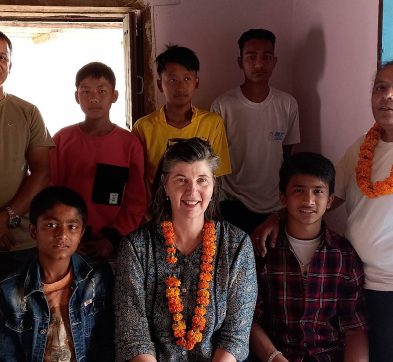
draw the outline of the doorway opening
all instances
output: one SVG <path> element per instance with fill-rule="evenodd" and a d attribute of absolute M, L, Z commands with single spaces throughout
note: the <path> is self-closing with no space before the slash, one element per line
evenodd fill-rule
<path fill-rule="evenodd" d="M 34 104 L 38 107 L 42 114 L 47 127 L 52 135 L 60 129 L 68 125 L 83 121 L 84 116 L 74 97 L 76 72 L 84 65 L 93 61 L 99 61 L 105 63 L 113 69 L 117 80 L 116 87 L 119 92 L 119 100 L 111 106 L 110 120 L 125 129 L 127 123 L 126 116 L 126 88 L 123 35 L 123 23 L 84 23 L 80 25 L 75 23 L 51 24 L 33 23 L 20 27 L 2 27 L 2 31 L 8 35 L 13 43 L 12 66 L 11 71 L 5 86 L 5 90 Z"/>
<path fill-rule="evenodd" d="M 131 128 L 133 123 L 145 113 L 144 50 L 143 40 L 145 35 L 141 8 L 118 7 L 96 7 L 92 6 L 80 7 L 48 6 L 16 6 L 0 5 L 0 29 L 9 36 L 14 44 L 11 74 L 5 85 L 5 91 L 35 103 L 41 110 L 48 127 L 52 133 L 70 123 L 76 123 L 83 119 L 83 114 L 74 99 L 74 83 L 76 72 L 85 64 L 92 61 L 102 61 L 111 67 L 115 72 L 120 99 L 113 105 L 111 112 L 111 120 L 123 127 Z M 67 88 L 64 93 L 58 91 L 63 88 Z M 70 69 L 70 74 L 66 74 L 66 69 Z"/>

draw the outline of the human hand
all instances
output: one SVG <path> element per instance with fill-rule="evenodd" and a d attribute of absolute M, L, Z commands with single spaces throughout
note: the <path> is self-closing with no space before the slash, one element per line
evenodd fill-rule
<path fill-rule="evenodd" d="M 277 240 L 279 228 L 279 218 L 277 214 L 271 214 L 264 223 L 263 223 L 256 228 L 251 235 L 251 238 L 257 255 L 264 257 L 267 253 L 266 244 L 268 238 L 269 238 L 270 247 L 274 248 Z"/>
<path fill-rule="evenodd" d="M 96 239 L 91 239 L 81 242 L 77 251 L 83 255 L 86 255 L 92 258 L 97 260 L 101 259 L 108 260 L 113 253 L 114 250 L 112 242 L 110 240 L 103 237 L 100 237 Z"/>

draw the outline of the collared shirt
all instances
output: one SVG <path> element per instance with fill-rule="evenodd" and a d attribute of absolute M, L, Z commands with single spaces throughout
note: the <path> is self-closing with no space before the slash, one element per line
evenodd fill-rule
<path fill-rule="evenodd" d="M 268 252 L 264 261 L 261 257 L 257 259 L 257 267 L 259 294 L 254 318 L 264 329 L 274 344 L 290 362 L 306 361 L 309 356 L 313 357 L 315 361 L 343 361 L 344 334 L 347 330 L 358 327 L 366 328 L 365 311 L 363 292 L 364 275 L 361 261 L 349 242 L 345 239 L 323 227 L 320 244 L 315 251 L 308 269 L 305 288 L 302 282 L 302 275 L 299 263 L 290 248 L 285 232 L 281 230 L 276 247 Z"/>
<path fill-rule="evenodd" d="M 192 106 L 192 116 L 190 124 L 180 129 L 168 124 L 166 120 L 164 106 L 150 114 L 139 119 L 133 126 L 132 131 L 139 139 L 144 147 L 145 157 L 146 191 L 150 192 L 159 163 L 161 159 L 172 139 L 188 139 L 194 137 L 198 137 L 209 142 L 213 150 L 220 160 L 218 168 L 216 172 L 216 176 L 222 176 L 231 173 L 231 163 L 229 158 L 229 154 L 227 138 L 223 120 L 220 115 L 200 109 Z"/>
<path fill-rule="evenodd" d="M 115 291 L 116 361 L 129 360 L 140 354 L 150 354 L 156 356 L 157 361 L 170 362 L 191 361 L 196 362 L 211 361 L 215 349 L 220 348 L 229 352 L 238 360 L 242 361 L 247 357 L 249 336 L 257 293 L 257 289 L 254 256 L 250 239 L 243 231 L 226 222 L 216 222 L 216 254 L 213 262 L 214 268 L 210 285 L 210 303 L 206 309 L 206 325 L 201 343 L 196 344 L 193 350 L 187 351 L 176 345 L 176 341 L 172 330 L 172 316 L 168 309 L 165 280 L 173 272 L 181 281 L 180 291 L 184 307 L 183 313 L 188 330 L 191 325 L 191 320 L 196 304 L 196 295 L 202 250 L 201 245 L 187 257 L 177 252 L 178 260 L 175 266 L 170 266 L 166 261 L 166 252 L 165 241 L 159 224 L 150 222 L 123 240 L 118 255 L 118 267 L 116 275 Z"/>
<path fill-rule="evenodd" d="M 24 361 L 43 361 L 46 349 L 51 320 L 51 312 L 42 285 L 38 260 L 34 260 L 25 270 L 12 274 L 0 281 L 0 360 L 9 362 Z M 73 276 L 72 291 L 68 306 L 68 314 L 75 357 L 76 361 L 98 361 L 107 362 L 114 361 L 113 329 L 112 291 L 113 277 L 109 264 L 105 263 L 89 263 L 81 256 L 74 254 L 71 258 L 71 268 Z"/>

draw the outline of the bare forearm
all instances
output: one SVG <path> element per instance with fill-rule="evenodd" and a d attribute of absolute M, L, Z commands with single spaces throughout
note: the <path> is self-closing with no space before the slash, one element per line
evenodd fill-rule
<path fill-rule="evenodd" d="M 157 362 L 156 358 L 152 355 L 148 354 L 143 354 L 135 357 L 128 361 L 131 362 Z"/>
<path fill-rule="evenodd" d="M 214 353 L 213 357 L 212 362 L 236 362 L 236 360 L 234 356 L 230 353 L 222 349 L 219 348 L 215 350 Z"/>
<path fill-rule="evenodd" d="M 253 322 L 250 335 L 250 349 L 257 358 L 262 361 L 267 361 L 273 352 L 277 350 L 277 349 L 272 342 L 269 337 L 259 324 Z M 286 361 L 285 357 L 280 354 L 273 361 Z"/>
<path fill-rule="evenodd" d="M 344 362 L 368 362 L 369 360 L 368 338 L 367 333 L 365 330 L 358 328 L 353 330 L 347 331 L 345 334 L 345 343 L 344 358 Z"/>
<path fill-rule="evenodd" d="M 20 215 L 25 214 L 28 210 L 30 206 L 31 201 L 36 194 L 48 185 L 50 176 L 49 170 L 44 170 L 46 171 L 35 172 L 25 178 L 17 193 L 11 201 L 10 205 L 15 212 Z"/>
<path fill-rule="evenodd" d="M 50 178 L 49 149 L 48 147 L 35 147 L 28 150 L 26 158 L 30 173 L 24 180 L 17 192 L 11 200 L 10 205 L 17 214 L 22 215 L 28 211 L 31 201 L 36 194 L 49 184 Z"/>

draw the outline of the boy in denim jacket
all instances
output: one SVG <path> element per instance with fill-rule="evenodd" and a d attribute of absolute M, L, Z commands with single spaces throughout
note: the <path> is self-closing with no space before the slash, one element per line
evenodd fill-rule
<path fill-rule="evenodd" d="M 0 281 L 0 359 L 8 361 L 41 361 L 45 360 L 86 361 L 114 361 L 113 344 L 113 323 L 111 299 L 112 273 L 108 264 L 91 264 L 75 253 L 83 235 L 87 216 L 86 204 L 79 194 L 67 188 L 54 186 L 42 190 L 33 200 L 30 207 L 30 233 L 37 242 L 38 258 L 33 260 L 26 269 L 15 273 Z"/>

